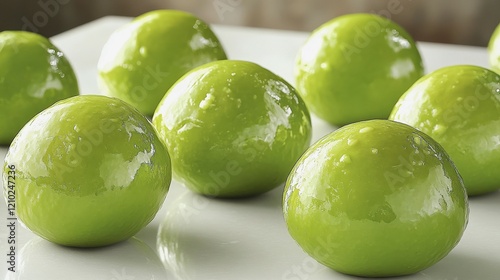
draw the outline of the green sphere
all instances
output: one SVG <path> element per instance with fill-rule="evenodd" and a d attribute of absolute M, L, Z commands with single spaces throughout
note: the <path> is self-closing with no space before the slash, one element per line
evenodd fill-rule
<path fill-rule="evenodd" d="M 78 83 L 73 69 L 63 53 L 46 38 L 35 33 L 20 31 L 2 31 L 0 35 L 0 145 L 9 145 L 19 131 L 31 118 L 56 102 L 79 94 Z"/>
<path fill-rule="evenodd" d="M 342 273 L 366 277 L 385 277 L 412 274 L 427 268 L 446 256 L 460 240 L 468 222 L 468 200 L 461 177 L 442 147 L 427 135 L 407 125 L 386 120 L 372 120 L 347 125 L 326 136 L 309 148 L 296 164 L 287 181 L 284 192 L 283 209 L 288 231 L 305 252 L 322 264 Z"/>
<path fill-rule="evenodd" d="M 297 89 L 312 112 L 332 124 L 340 126 L 358 121 L 379 118 L 386 119 L 400 96 L 419 78 L 424 74 L 422 60 L 416 45 L 410 35 L 400 26 L 386 18 L 371 14 L 349 14 L 334 19 L 324 24 L 313 32 L 299 53 L 296 61 L 295 74 Z"/>
<path fill-rule="evenodd" d="M 145 115 L 152 116 L 158 104 L 168 89 L 183 75 L 192 69 L 200 65 L 217 60 L 226 59 L 225 52 L 218 39 L 207 24 L 193 15 L 185 12 L 173 10 L 157 10 L 143 14 L 113 33 L 103 48 L 98 64 L 99 82 L 100 89 L 105 95 L 119 98 L 134 106 Z"/>
<path fill-rule="evenodd" d="M 500 76 L 494 72 L 478 66 L 458 65 L 440 69 L 425 76 L 414 84 L 401 98 L 395 107 L 390 117 L 393 120 L 411 125 L 429 135 L 443 146 L 448 153 L 462 175 L 468 195 L 479 195 L 500 189 L 500 173 L 498 168 L 500 164 Z"/>
<path fill-rule="evenodd" d="M 242 61 L 217 61 L 198 67 L 181 78 L 169 91 L 159 105 L 153 117 L 153 123 L 171 153 L 174 175 L 188 187 L 195 192 L 210 196 L 227 197 L 237 197 L 255 195 L 271 190 L 284 182 L 289 172 L 296 161 L 309 145 L 311 137 L 311 122 L 309 113 L 304 103 L 293 87 L 280 77 L 256 64 Z"/>
<path fill-rule="evenodd" d="M 15 190 L 17 217 L 25 226 L 38 235 L 52 242 L 66 246 L 87 247 L 104 246 L 125 240 L 134 235 L 151 221 L 162 204 L 168 191 L 171 179 L 171 168 L 169 155 L 166 148 L 157 136 L 152 124 L 135 109 L 121 100 L 102 96 L 82 95 L 58 102 L 35 117 L 21 130 L 14 140 L 6 156 L 3 177 L 4 193 L 7 200 Z"/>

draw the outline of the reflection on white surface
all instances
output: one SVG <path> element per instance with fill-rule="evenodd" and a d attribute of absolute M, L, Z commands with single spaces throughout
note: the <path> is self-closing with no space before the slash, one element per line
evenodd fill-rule
<path fill-rule="evenodd" d="M 325 267 L 306 255 L 290 237 L 286 229 L 281 210 L 281 188 L 261 196 L 248 199 L 230 200 L 212 199 L 198 195 L 186 190 L 169 204 L 164 218 L 159 227 L 157 245 L 159 255 L 168 270 L 179 280 L 272 279 L 292 280 L 323 279 L 339 280 L 352 279 L 367 279 L 341 274 Z M 498 244 L 491 244 L 491 236 L 499 233 L 494 231 L 498 226 L 491 223 L 494 211 L 500 204 L 500 192 L 488 196 L 471 199 L 471 223 L 460 245 L 441 261 L 428 269 L 414 275 L 390 278 L 405 280 L 498 280 L 500 276 L 498 268 Z"/>
<path fill-rule="evenodd" d="M 293 276 L 292 268 L 297 264 L 301 264 L 306 256 L 288 235 L 281 211 L 281 199 L 282 187 L 255 198 L 230 200 L 214 199 L 208 198 L 186 191 L 182 194 L 169 206 L 165 217 L 160 226 L 157 245 L 160 257 L 168 269 L 179 279 L 185 280 L 190 279 L 236 279 L 240 280 L 249 279 L 280 279 Z M 317 271 L 328 269 L 311 260 Z"/>
<path fill-rule="evenodd" d="M 152 280 L 167 279 L 167 273 L 154 251 L 147 245 L 138 239 L 134 238 L 112 246 L 92 249 L 70 248 L 56 245 L 40 238 L 32 238 L 19 252 L 18 267 L 16 273 L 6 272 L 5 280 L 25 280 L 46 279 L 57 280 L 61 279 L 82 280 Z"/>

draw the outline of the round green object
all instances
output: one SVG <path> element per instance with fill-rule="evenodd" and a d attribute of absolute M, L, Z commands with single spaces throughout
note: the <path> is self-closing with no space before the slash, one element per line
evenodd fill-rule
<path fill-rule="evenodd" d="M 324 24 L 314 31 L 300 51 L 296 61 L 295 74 L 297 89 L 312 112 L 332 124 L 340 126 L 358 121 L 379 118 L 386 119 L 400 96 L 424 73 L 421 57 L 415 43 L 409 34 L 400 26 L 386 18 L 371 14 L 349 14 L 334 19 Z"/>
<path fill-rule="evenodd" d="M 147 116 L 152 116 L 158 104 L 166 92 L 179 78 L 190 70 L 200 65 L 217 60 L 226 59 L 225 52 L 218 39 L 207 24 L 193 15 L 185 12 L 173 10 L 157 10 L 143 14 L 113 33 L 103 48 L 98 64 L 99 87 L 105 95 L 119 98 L 134 106 Z"/>
<path fill-rule="evenodd" d="M 83 95 L 61 101 L 37 115 L 21 130 L 12 143 L 5 160 L 3 180 L 5 197 L 7 201 L 15 189 L 17 216 L 24 225 L 38 235 L 57 244 L 80 247 L 92 247 L 108 245 L 127 239 L 135 234 L 151 221 L 164 201 L 171 181 L 171 168 L 169 155 L 166 148 L 157 136 L 152 124 L 133 107 L 118 99 L 101 96 Z"/>
<path fill-rule="evenodd" d="M 467 191 L 469 195 L 479 195 L 500 189 L 500 173 L 498 168 L 500 164 L 500 76 L 494 72 L 478 66 L 458 65 L 443 68 L 429 74 L 418 81 L 403 95 L 395 107 L 390 117 L 393 120 L 411 125 L 429 135 L 443 146 L 448 153 L 462 175 Z"/>
<path fill-rule="evenodd" d="M 2 31 L 0 35 L 0 145 L 9 145 L 19 131 L 31 118 L 56 102 L 79 94 L 78 83 L 73 69 L 63 53 L 46 38 L 34 33 L 22 31 Z"/>
<path fill-rule="evenodd" d="M 159 105 L 153 117 L 153 123 L 171 153 L 174 175 L 189 188 L 194 191 L 205 195 L 223 197 L 239 197 L 259 194 L 275 188 L 284 181 L 296 161 L 309 145 L 311 137 L 311 125 L 310 116 L 305 104 L 292 86 L 280 77 L 256 64 L 242 61 L 218 61 L 201 66 L 185 75 L 171 88 Z"/>
<path fill-rule="evenodd" d="M 494 31 L 490 39 L 488 47 L 489 55 L 489 61 L 491 66 L 493 70 L 500 74 L 500 24 L 499 24 Z"/>
<path fill-rule="evenodd" d="M 382 277 L 406 275 L 418 272 L 434 264 L 447 255 L 460 240 L 468 222 L 468 200 L 461 177 L 442 147 L 427 135 L 407 125 L 386 120 L 372 120 L 347 125 L 321 139 L 306 151 L 294 167 L 285 186 L 283 202 L 284 217 L 290 234 L 305 251 L 319 262 L 342 273 L 367 277 Z"/>

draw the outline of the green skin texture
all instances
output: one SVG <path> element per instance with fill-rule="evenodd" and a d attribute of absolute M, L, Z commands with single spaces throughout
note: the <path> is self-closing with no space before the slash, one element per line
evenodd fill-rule
<path fill-rule="evenodd" d="M 9 145 L 16 135 L 27 122 L 38 113 L 60 100 L 79 94 L 77 79 L 70 64 L 62 52 L 58 49 L 46 38 L 35 33 L 20 31 L 2 31 L 0 35 L 0 145 Z"/>
<path fill-rule="evenodd" d="M 494 31 L 490 39 L 488 47 L 489 55 L 489 61 L 491 66 L 493 70 L 500 74 L 500 24 L 499 24 Z"/>
<path fill-rule="evenodd" d="M 424 74 L 421 56 L 412 38 L 404 29 L 388 19 L 370 14 L 350 14 L 333 19 L 315 30 L 298 54 L 295 69 L 296 87 L 311 111 L 321 118 L 334 125 L 340 126 L 358 121 L 378 118 L 386 119 L 400 96 L 419 78 Z"/>
<path fill-rule="evenodd" d="M 342 273 L 367 277 L 385 277 L 412 274 L 427 268 L 446 256 L 459 241 L 466 227 L 468 219 L 468 200 L 460 175 L 441 146 L 429 137 L 410 126 L 386 120 L 371 120 L 345 126 L 326 136 L 309 148 L 297 163 L 289 176 L 284 190 L 283 211 L 289 233 L 304 250 L 319 262 Z"/>
<path fill-rule="evenodd" d="M 500 163 L 500 149 L 498 137 L 500 133 L 500 76 L 494 72 L 478 66 L 457 65 L 440 69 L 423 77 L 402 96 L 391 114 L 390 119 L 410 125 L 429 135 L 444 147 L 454 162 L 463 178 L 469 195 L 480 195 L 500 189 L 500 174 L 498 170 Z"/>
<path fill-rule="evenodd" d="M 183 75 L 197 66 L 216 60 L 226 59 L 226 54 L 218 39 L 207 24 L 191 14 L 173 10 L 157 10 L 142 15 L 113 33 L 104 47 L 98 63 L 98 80 L 101 91 L 106 95 L 119 98 L 134 106 L 147 116 L 152 116 L 158 104 L 170 87 Z"/>
<path fill-rule="evenodd" d="M 296 161 L 309 145 L 311 137 L 311 122 L 309 113 L 304 103 L 293 87 L 284 80 L 273 73 L 251 62 L 226 60 L 213 62 L 197 68 L 182 77 L 169 91 L 159 105 L 153 117 L 153 123 L 171 153 L 174 176 L 195 192 L 209 196 L 222 197 L 241 197 L 255 195 L 268 191 L 283 183 Z"/>
<path fill-rule="evenodd" d="M 152 124 L 133 107 L 118 99 L 101 96 L 86 95 L 70 98 L 59 102 L 39 114 L 22 129 L 13 142 L 5 159 L 4 174 L 4 195 L 8 196 L 9 165 L 15 165 L 16 214 L 21 222 L 33 232 L 50 241 L 61 245 L 81 247 L 93 247 L 109 245 L 127 239 L 135 234 L 151 221 L 164 201 L 171 181 L 171 167 L 169 155 L 165 146 L 157 136 Z"/>

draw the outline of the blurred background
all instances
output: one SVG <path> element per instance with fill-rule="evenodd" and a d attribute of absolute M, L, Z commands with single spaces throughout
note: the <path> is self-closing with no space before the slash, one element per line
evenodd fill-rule
<path fill-rule="evenodd" d="M 317 0 L 139 0 L 10 0 L 1 0 L 0 5 L 0 30 L 13 29 L 22 29 L 39 33 L 47 36 L 51 36 L 106 15 L 136 16 L 154 9 L 179 9 L 193 13 L 209 23 L 304 31 L 311 31 L 332 18 L 346 13 L 365 12 L 380 14 L 392 19 L 407 29 L 416 40 L 469 45 L 486 46 L 494 29 L 500 22 L 500 0 L 361 0 L 339 1 Z"/>

